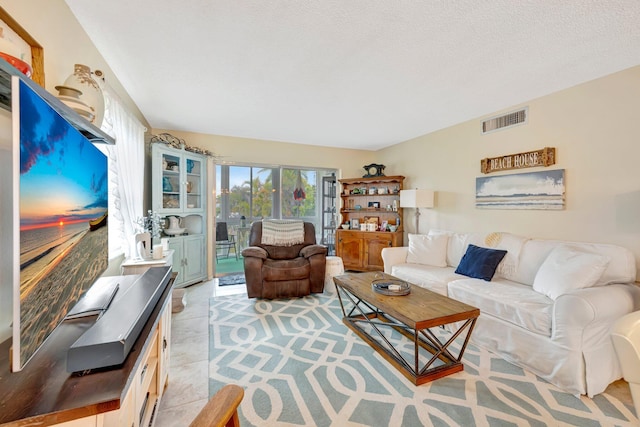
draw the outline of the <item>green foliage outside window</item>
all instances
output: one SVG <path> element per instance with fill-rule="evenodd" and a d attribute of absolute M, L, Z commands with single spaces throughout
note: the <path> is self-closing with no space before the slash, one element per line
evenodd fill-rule
<path fill-rule="evenodd" d="M 273 217 L 274 192 L 271 169 L 260 169 L 250 183 L 246 181 L 239 185 L 235 185 L 229 189 L 228 193 L 224 192 L 217 194 L 216 217 L 221 218 L 221 197 L 228 197 L 230 218 L 239 218 L 243 216 L 250 218 L 268 218 Z M 316 217 L 316 170 L 300 171 L 302 187 L 306 196 L 304 200 L 294 201 L 294 191 L 297 187 L 298 169 L 282 169 L 281 176 L 281 186 L 282 190 L 281 201 L 281 218 L 306 217 Z M 250 212 L 250 201 L 252 201 L 252 212 Z"/>

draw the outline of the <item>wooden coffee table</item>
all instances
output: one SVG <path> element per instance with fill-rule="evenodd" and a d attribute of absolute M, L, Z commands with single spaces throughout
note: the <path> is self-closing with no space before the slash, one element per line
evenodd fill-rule
<path fill-rule="evenodd" d="M 410 295 L 400 296 L 389 296 L 380 294 L 372 290 L 371 284 L 373 280 L 383 278 L 397 278 L 381 272 L 365 272 L 363 273 L 349 273 L 333 277 L 343 313 L 343 322 L 416 385 L 422 384 L 463 370 L 462 357 L 480 312 L 479 309 L 412 284 Z M 463 322 L 459 329 L 449 338 L 443 342 L 432 329 L 455 322 Z M 413 341 L 413 345 L 405 340 L 392 339 L 382 331 L 386 328 L 392 328 Z M 458 337 L 462 339 L 453 344 Z"/>

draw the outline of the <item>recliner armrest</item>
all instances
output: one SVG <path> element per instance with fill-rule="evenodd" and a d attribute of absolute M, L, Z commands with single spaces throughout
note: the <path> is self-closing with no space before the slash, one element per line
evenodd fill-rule
<path fill-rule="evenodd" d="M 251 246 L 244 249 L 243 249 L 241 253 L 243 257 L 254 257 L 258 258 L 267 259 L 268 257 L 267 251 L 262 248 L 255 246 Z"/>
<path fill-rule="evenodd" d="M 308 258 L 314 255 L 326 255 L 327 253 L 327 247 L 322 245 L 310 245 L 305 247 L 300 251 L 300 255 L 301 255 L 306 258 Z"/>

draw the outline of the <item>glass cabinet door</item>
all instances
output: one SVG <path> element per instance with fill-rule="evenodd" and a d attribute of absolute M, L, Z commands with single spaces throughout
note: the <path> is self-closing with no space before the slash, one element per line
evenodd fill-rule
<path fill-rule="evenodd" d="M 165 152 L 161 152 L 162 162 L 162 210 L 180 210 L 182 205 L 181 184 L 181 156 L 176 155 Z"/>
<path fill-rule="evenodd" d="M 154 147 L 154 171 L 153 208 L 162 214 L 201 213 L 206 205 L 206 165 L 204 157 L 199 155 L 164 147 Z"/>
<path fill-rule="evenodd" d="M 188 211 L 197 210 L 201 210 L 203 206 L 204 190 L 204 177 L 203 173 L 204 169 L 202 158 L 191 156 L 185 153 L 185 190 L 186 200 L 184 210 Z"/>

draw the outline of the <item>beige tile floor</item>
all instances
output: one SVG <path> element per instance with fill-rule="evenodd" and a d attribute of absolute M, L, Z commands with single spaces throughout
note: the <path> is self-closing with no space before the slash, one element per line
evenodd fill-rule
<path fill-rule="evenodd" d="M 188 426 L 208 400 L 208 364 L 209 342 L 208 324 L 209 320 L 209 298 L 213 296 L 246 293 L 245 285 L 217 287 L 217 279 L 186 288 L 185 297 L 186 304 L 184 310 L 173 314 L 172 322 L 169 382 L 161 401 L 155 425 L 157 427 L 181 427 Z"/>
<path fill-rule="evenodd" d="M 209 281 L 186 288 L 185 299 L 186 305 L 183 311 L 173 314 L 172 327 L 169 382 L 160 404 L 155 427 L 181 427 L 188 426 L 208 400 L 208 355 L 209 337 L 208 332 L 209 310 L 209 297 L 245 293 L 245 285 L 217 287 L 217 279 Z M 633 405 L 633 403 L 628 384 L 621 380 L 613 383 L 607 388 L 606 392 L 616 397 L 626 404 Z"/>

